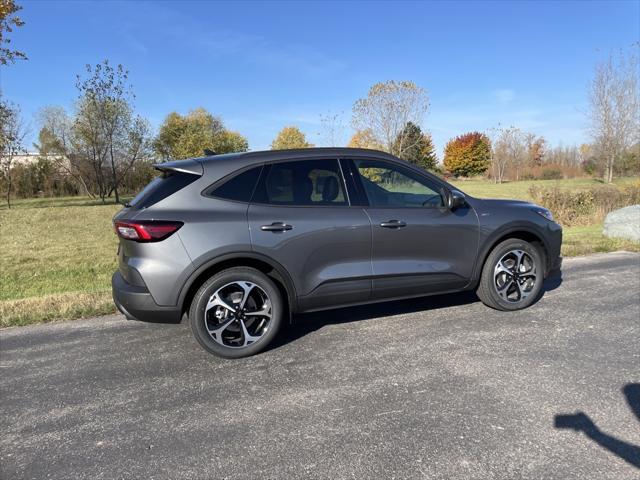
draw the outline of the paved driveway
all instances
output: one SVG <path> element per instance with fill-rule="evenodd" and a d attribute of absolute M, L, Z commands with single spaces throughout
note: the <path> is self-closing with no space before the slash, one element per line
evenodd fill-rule
<path fill-rule="evenodd" d="M 453 295 L 307 315 L 269 352 L 240 361 L 222 361 L 203 352 L 192 338 L 187 325 L 131 323 L 118 316 L 0 331 L 1 364 L 0 472 L 3 479 L 34 478 L 249 478 L 476 478 L 639 479 L 640 473 L 640 255 L 619 253 L 566 260 L 562 281 L 552 278 L 542 301 L 522 313 L 501 313 L 486 308 L 471 295 Z"/>

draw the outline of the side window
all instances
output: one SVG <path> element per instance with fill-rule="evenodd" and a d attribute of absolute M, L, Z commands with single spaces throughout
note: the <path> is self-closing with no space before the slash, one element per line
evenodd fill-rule
<path fill-rule="evenodd" d="M 254 196 L 254 202 L 281 205 L 296 205 L 300 206 L 313 205 L 348 205 L 340 170 L 337 160 L 301 160 L 292 162 L 276 163 L 267 167 L 267 173 L 262 178 Z"/>
<path fill-rule="evenodd" d="M 384 207 L 407 208 L 440 207 L 445 204 L 436 184 L 432 184 L 426 179 L 411 171 L 398 166 L 383 162 L 363 160 L 354 160 L 370 205 L 376 207 Z"/>
<path fill-rule="evenodd" d="M 263 167 L 262 165 L 252 168 L 232 177 L 221 185 L 215 187 L 204 193 L 208 196 L 212 196 L 229 200 L 245 202 L 250 202 L 257 182 Z"/>

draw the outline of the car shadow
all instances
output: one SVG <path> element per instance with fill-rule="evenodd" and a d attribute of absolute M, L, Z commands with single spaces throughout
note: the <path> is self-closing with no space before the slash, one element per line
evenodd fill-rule
<path fill-rule="evenodd" d="M 346 307 L 309 313 L 297 314 L 293 316 L 291 324 L 282 329 L 278 335 L 265 351 L 276 349 L 305 336 L 326 326 L 384 317 L 435 310 L 442 308 L 467 305 L 475 303 L 480 301 L 473 291 L 462 292 L 439 295 L 420 297 L 412 299 L 375 303 L 351 307 Z M 540 295 L 541 299 L 546 292 L 557 289 L 562 284 L 562 276 L 560 272 L 552 273 L 545 281 Z"/>
<path fill-rule="evenodd" d="M 580 411 L 573 414 L 559 414 L 555 416 L 554 423 L 556 429 L 570 429 L 584 434 L 603 448 L 616 455 L 640 470 L 640 446 L 635 445 L 619 439 L 600 430 L 586 413 Z M 640 384 L 635 383 L 631 383 L 624 386 L 622 390 L 628 404 L 635 416 L 640 422 Z"/>

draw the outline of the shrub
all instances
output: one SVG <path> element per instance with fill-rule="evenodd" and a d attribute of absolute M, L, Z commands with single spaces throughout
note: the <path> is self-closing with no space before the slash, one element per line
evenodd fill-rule
<path fill-rule="evenodd" d="M 534 185 L 530 187 L 529 192 L 534 202 L 550 210 L 553 214 L 557 222 L 564 226 L 575 226 L 601 223 L 609 212 L 626 206 L 640 203 L 640 185 L 620 189 L 614 186 L 606 186 L 577 191 L 570 191 L 556 187 L 550 188 L 543 188 Z"/>
<path fill-rule="evenodd" d="M 552 180 L 561 179 L 563 178 L 563 174 L 561 170 L 556 168 L 544 168 L 540 176 L 540 179 L 545 180 Z"/>

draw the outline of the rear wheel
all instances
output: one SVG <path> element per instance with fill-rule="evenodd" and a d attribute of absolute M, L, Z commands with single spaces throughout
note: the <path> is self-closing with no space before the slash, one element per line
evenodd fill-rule
<path fill-rule="evenodd" d="M 544 268 L 540 251 L 533 245 L 525 241 L 517 239 L 508 239 L 497 245 L 489 255 L 484 265 L 477 293 L 482 302 L 486 305 L 499 310 L 511 311 L 526 308 L 532 304 L 539 298 L 544 278 Z"/>
<path fill-rule="evenodd" d="M 245 267 L 238 267 L 222 271 L 212 277 L 203 284 L 195 295 L 189 313 L 189 318 L 193 334 L 202 347 L 211 353 L 226 358 L 238 358 L 253 355 L 264 349 L 274 337 L 282 321 L 283 307 L 280 292 L 272 280 L 260 271 Z"/>

